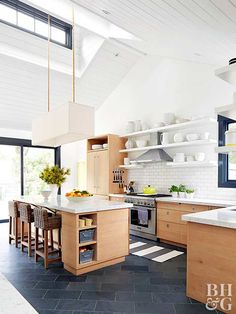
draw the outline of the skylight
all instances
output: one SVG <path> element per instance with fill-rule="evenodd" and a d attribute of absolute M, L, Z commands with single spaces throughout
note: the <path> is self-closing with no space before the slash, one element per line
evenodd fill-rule
<path fill-rule="evenodd" d="M 50 16 L 50 29 L 49 29 L 48 24 L 48 14 L 42 11 L 38 10 L 19 1 L 15 0 L 1 0 L 0 7 L 0 22 L 2 22 L 45 39 L 48 39 L 48 35 L 50 31 L 50 41 L 55 43 L 66 47 L 71 49 L 72 41 L 72 26 L 68 24 L 63 21 L 59 20 L 52 16 Z"/>

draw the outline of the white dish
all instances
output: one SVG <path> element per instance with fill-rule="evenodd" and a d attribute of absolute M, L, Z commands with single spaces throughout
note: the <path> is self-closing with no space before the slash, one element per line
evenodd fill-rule
<path fill-rule="evenodd" d="M 176 133 L 174 136 L 174 141 L 175 143 L 179 143 L 184 141 L 184 135 L 181 133 Z"/>
<path fill-rule="evenodd" d="M 194 156 L 196 161 L 204 161 L 205 159 L 205 153 L 203 152 L 198 152 L 200 153 L 195 153 L 195 155 Z"/>
<path fill-rule="evenodd" d="M 108 148 L 108 144 L 106 143 L 104 144 L 103 145 L 104 150 L 105 149 Z"/>
<path fill-rule="evenodd" d="M 145 147 L 147 146 L 147 140 L 136 140 L 136 144 L 138 148 Z"/>
<path fill-rule="evenodd" d="M 68 201 L 74 202 L 78 202 L 77 203 L 89 200 L 92 200 L 90 199 L 94 196 L 82 197 L 67 197 L 69 196 L 65 197 L 69 200 Z"/>
<path fill-rule="evenodd" d="M 103 149 L 103 145 L 99 144 L 96 144 L 92 145 L 92 150 Z"/>
<path fill-rule="evenodd" d="M 186 135 L 186 139 L 189 141 L 194 141 L 199 140 L 200 137 L 199 134 L 191 133 L 193 134 L 188 134 Z"/>

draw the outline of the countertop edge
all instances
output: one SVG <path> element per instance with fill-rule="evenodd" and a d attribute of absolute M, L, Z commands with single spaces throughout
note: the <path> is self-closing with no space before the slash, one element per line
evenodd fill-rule
<path fill-rule="evenodd" d="M 190 214 L 186 214 L 182 215 L 181 219 L 184 221 L 189 222 L 202 224 L 215 226 L 220 227 L 235 229 L 236 229 L 236 221 L 232 220 L 225 220 L 217 218 L 217 214 L 219 211 L 223 211 L 228 209 L 226 208 L 222 209 L 218 209 L 205 212 L 194 213 Z"/>

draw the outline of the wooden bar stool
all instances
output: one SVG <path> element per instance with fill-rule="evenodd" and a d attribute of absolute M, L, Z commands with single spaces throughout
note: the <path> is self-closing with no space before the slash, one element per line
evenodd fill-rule
<path fill-rule="evenodd" d="M 18 231 L 19 233 L 18 226 L 20 214 L 20 213 L 18 209 L 18 202 L 14 201 L 10 201 L 8 202 L 9 218 L 9 243 L 10 245 L 13 239 L 15 242 L 15 247 L 18 247 L 18 241 L 20 240 L 20 236 L 18 236 Z"/>
<path fill-rule="evenodd" d="M 24 247 L 27 247 L 28 249 L 28 256 L 31 257 L 32 255 L 32 246 L 34 246 L 34 238 L 32 237 L 31 228 L 31 223 L 35 221 L 34 220 L 33 210 L 31 207 L 31 205 L 23 203 L 19 203 L 18 208 L 20 212 L 21 228 L 21 249 L 22 253 L 24 251 Z M 24 234 L 25 230 L 24 229 L 26 223 L 28 227 L 28 234 L 26 238 L 26 240 Z"/>
<path fill-rule="evenodd" d="M 61 261 L 61 215 L 52 214 L 54 215 L 49 214 L 47 210 L 40 208 L 34 208 L 34 216 L 35 222 L 34 220 L 35 232 L 35 261 L 37 262 L 40 255 L 44 260 L 44 264 L 45 268 L 48 268 L 49 263 L 57 262 Z M 54 249 L 53 242 L 53 230 L 58 229 L 58 249 Z M 44 241 L 43 242 L 43 248 L 39 248 L 39 229 L 43 230 L 42 231 Z M 48 236 L 48 232 L 50 232 L 51 238 L 51 245 L 49 246 Z M 58 256 L 50 258 L 48 257 L 53 254 Z"/>

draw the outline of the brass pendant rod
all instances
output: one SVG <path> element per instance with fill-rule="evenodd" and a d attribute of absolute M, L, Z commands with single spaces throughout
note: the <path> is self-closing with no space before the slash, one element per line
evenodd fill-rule
<path fill-rule="evenodd" d="M 50 63 L 50 51 L 51 53 L 50 48 L 51 48 L 50 45 L 50 38 L 51 34 L 50 29 L 50 15 L 48 15 L 48 112 L 50 112 L 50 100 L 51 100 L 50 98 L 51 80 Z"/>
<path fill-rule="evenodd" d="M 74 13 L 74 9 L 73 7 L 72 14 L 72 20 L 73 28 L 72 26 L 73 31 L 72 36 L 72 67 L 73 71 L 72 76 L 72 101 L 75 102 L 76 100 L 75 90 L 76 86 L 75 75 L 75 20 Z"/>

